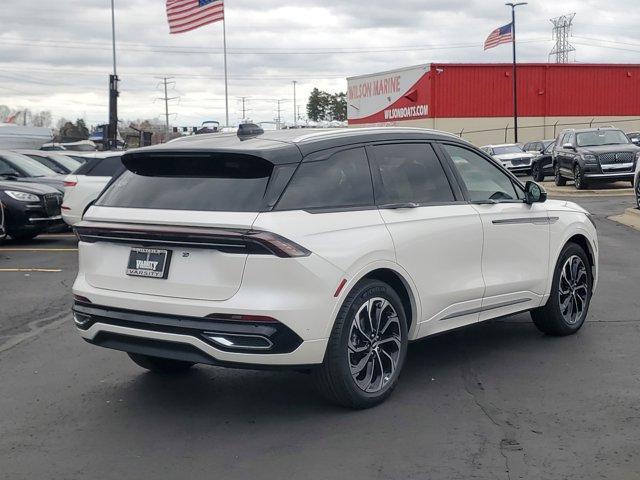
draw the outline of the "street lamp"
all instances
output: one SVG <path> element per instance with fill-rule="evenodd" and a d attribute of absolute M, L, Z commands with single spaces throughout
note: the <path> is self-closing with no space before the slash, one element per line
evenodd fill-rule
<path fill-rule="evenodd" d="M 517 65 L 516 42 L 516 32 L 515 11 L 516 7 L 527 5 L 529 2 L 519 2 L 517 3 L 507 3 L 504 5 L 511 7 L 512 15 L 512 21 L 511 26 L 513 54 L 513 71 L 512 75 L 513 79 L 513 97 L 514 119 L 514 139 L 515 143 L 518 143 L 518 116 L 517 93 Z"/>

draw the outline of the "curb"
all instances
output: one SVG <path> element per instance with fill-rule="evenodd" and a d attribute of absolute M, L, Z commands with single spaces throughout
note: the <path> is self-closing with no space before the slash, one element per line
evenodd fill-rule
<path fill-rule="evenodd" d="M 627 208 L 623 214 L 608 217 L 608 219 L 631 228 L 635 229 L 640 231 L 640 210 L 636 208 Z"/>

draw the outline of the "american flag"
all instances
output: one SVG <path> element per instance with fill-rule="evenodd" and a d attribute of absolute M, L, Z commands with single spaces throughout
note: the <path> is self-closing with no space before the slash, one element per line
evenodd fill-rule
<path fill-rule="evenodd" d="M 512 24 L 508 24 L 498 28 L 492 32 L 487 38 L 484 44 L 484 50 L 489 50 L 487 49 L 493 48 L 501 44 L 513 42 Z"/>
<path fill-rule="evenodd" d="M 170 28 L 170 33 L 175 34 L 187 32 L 211 23 L 213 23 L 224 19 L 224 4 L 223 0 L 166 0 L 167 16 Z"/>

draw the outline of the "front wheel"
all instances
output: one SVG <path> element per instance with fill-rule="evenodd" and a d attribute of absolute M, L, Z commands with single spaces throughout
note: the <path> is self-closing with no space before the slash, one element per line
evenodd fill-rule
<path fill-rule="evenodd" d="M 556 186 L 565 186 L 567 181 L 566 178 L 562 177 L 559 166 L 556 164 L 554 168 L 554 181 Z"/>
<path fill-rule="evenodd" d="M 539 162 L 537 162 L 533 164 L 532 169 L 532 176 L 535 182 L 543 182 L 545 177 L 542 167 Z"/>
<path fill-rule="evenodd" d="M 583 190 L 588 187 L 587 186 L 586 180 L 584 176 L 583 170 L 580 165 L 576 165 L 574 169 L 574 180 L 575 188 L 579 190 Z"/>
<path fill-rule="evenodd" d="M 593 281 L 592 273 L 586 252 L 578 245 L 574 243 L 568 243 L 562 251 L 556 266 L 550 296 L 546 305 L 531 311 L 531 316 L 537 328 L 544 333 L 554 336 L 564 336 L 576 333 L 582 326 L 586 318 L 591 300 Z"/>
<path fill-rule="evenodd" d="M 396 292 L 386 283 L 376 280 L 365 280 L 356 285 L 346 298 L 336 320 L 329 342 L 323 363 L 314 373 L 317 386 L 322 395 L 332 402 L 345 407 L 360 409 L 372 407 L 381 403 L 389 397 L 396 385 L 405 360 L 408 342 L 407 321 L 401 300 Z"/>
<path fill-rule="evenodd" d="M 640 209 L 640 177 L 636 179 L 635 186 L 635 190 L 636 202 L 638 209 Z"/>
<path fill-rule="evenodd" d="M 185 372 L 192 367 L 194 363 L 183 361 L 163 358 L 133 353 L 128 353 L 128 355 L 134 363 L 143 368 L 155 373 L 164 374 L 176 374 Z"/>

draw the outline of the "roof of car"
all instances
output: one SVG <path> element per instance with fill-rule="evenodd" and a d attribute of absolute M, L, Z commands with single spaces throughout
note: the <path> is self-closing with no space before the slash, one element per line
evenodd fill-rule
<path fill-rule="evenodd" d="M 498 144 L 486 145 L 480 148 L 490 148 L 503 147 L 507 147 L 520 146 L 517 144 L 513 144 Z M 531 143 L 530 141 L 529 143 Z"/>
<path fill-rule="evenodd" d="M 367 128 L 309 129 L 292 129 L 269 131 L 255 135 L 240 136 L 235 133 L 215 133 L 185 137 L 163 144 L 130 151 L 126 156 L 130 158 L 133 156 L 182 152 L 186 153 L 205 152 L 229 152 L 259 156 L 278 164 L 298 162 L 301 157 L 317 151 L 353 144 L 375 141 L 404 140 L 427 140 L 455 140 L 466 143 L 455 135 L 439 131 L 419 128 L 385 127 Z"/>
<path fill-rule="evenodd" d="M 620 129 L 616 127 L 610 126 L 604 126 L 602 127 L 583 128 L 581 129 L 565 129 L 561 131 L 561 134 L 568 133 L 568 132 L 581 133 L 606 130 L 613 130 L 620 131 Z"/>

